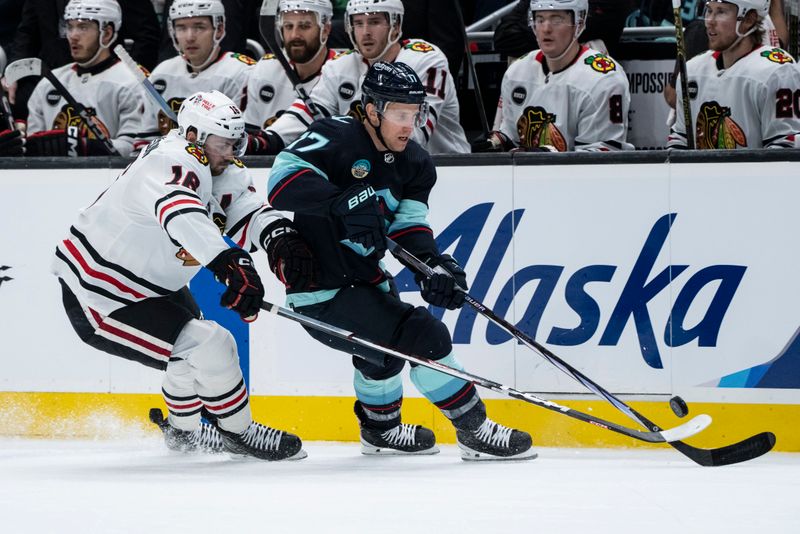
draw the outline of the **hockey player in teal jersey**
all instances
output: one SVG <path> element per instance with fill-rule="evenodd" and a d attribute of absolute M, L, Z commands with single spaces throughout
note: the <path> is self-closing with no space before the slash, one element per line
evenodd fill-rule
<path fill-rule="evenodd" d="M 370 340 L 463 370 L 453 353 L 451 337 L 445 325 L 424 308 L 401 302 L 380 260 L 386 251 L 386 235 L 434 267 L 441 266 L 446 272 L 419 281 L 423 298 L 433 305 L 455 310 L 464 303 L 464 294 L 456 286 L 466 287 L 466 274 L 451 256 L 439 253 L 427 220 L 428 196 L 436 180 L 436 170 L 428 153 L 410 137 L 414 129 L 426 121 L 425 89 L 415 71 L 403 63 L 377 62 L 370 67 L 362 86 L 365 117 L 362 123 L 351 117 L 334 117 L 314 122 L 306 132 L 276 157 L 269 180 L 269 201 L 278 209 L 294 212 L 295 227 L 308 242 L 320 266 L 317 286 L 305 291 L 288 290 L 288 304 L 298 312 L 351 331 Z M 401 422 L 402 387 L 401 372 L 405 362 L 362 348 L 353 359 L 356 397 L 355 410 L 361 429 L 362 452 L 366 454 L 431 454 L 438 452 L 432 430 Z M 486 417 L 486 409 L 473 384 L 421 366 L 411 366 L 411 380 L 425 397 L 432 401 L 454 425 L 464 460 L 535 458 L 530 434 L 503 426 Z M 312 336 L 331 347 L 350 353 L 353 346 L 310 330 Z"/>

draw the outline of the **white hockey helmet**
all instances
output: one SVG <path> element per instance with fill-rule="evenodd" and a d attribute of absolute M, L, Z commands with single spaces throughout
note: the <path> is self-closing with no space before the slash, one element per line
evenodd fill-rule
<path fill-rule="evenodd" d="M 323 47 L 327 41 L 327 37 L 323 38 L 321 33 L 324 31 L 325 25 L 331 23 L 333 16 L 333 8 L 330 0 L 279 0 L 276 24 L 277 28 L 281 28 L 283 24 L 283 14 L 289 12 L 310 12 L 316 14 L 317 23 L 320 29 L 320 43 Z M 267 5 L 271 0 L 264 0 L 261 9 L 261 16 L 270 15 Z M 282 45 L 283 41 L 282 32 L 278 32 Z"/>
<path fill-rule="evenodd" d="M 174 46 L 180 55 L 181 52 L 176 37 L 174 27 L 175 21 L 179 19 L 193 17 L 210 17 L 214 31 L 214 51 L 218 48 L 220 42 L 225 34 L 225 10 L 221 0 L 175 0 L 171 5 L 168 13 L 169 23 L 167 24 L 168 30 Z M 221 27 L 221 32 L 218 38 L 217 33 Z M 211 56 L 215 55 L 213 50 Z"/>
<path fill-rule="evenodd" d="M 357 46 L 352 26 L 352 16 L 360 14 L 385 13 L 388 15 L 390 28 L 398 27 L 398 36 L 394 39 L 390 39 L 386 47 L 380 57 L 382 57 L 386 52 L 390 46 L 399 40 L 402 27 L 402 22 L 404 14 L 404 7 L 401 0 L 349 0 L 346 6 L 344 22 L 345 30 L 349 37 L 355 49 Z"/>
<path fill-rule="evenodd" d="M 769 11 L 770 4 L 770 0 L 707 0 L 706 5 L 713 2 L 722 3 L 727 3 L 735 5 L 738 7 L 738 12 L 737 19 L 742 20 L 749 10 L 755 10 L 760 18 L 766 17 Z"/>
<path fill-rule="evenodd" d="M 100 39 L 100 46 L 107 49 L 116 39 L 122 24 L 122 12 L 117 0 L 72 0 L 65 6 L 63 19 L 65 23 L 70 20 L 91 20 L 97 22 L 101 33 L 108 24 L 112 24 L 114 32 L 112 39 L 104 45 Z"/>
<path fill-rule="evenodd" d="M 206 141 L 209 135 L 214 135 L 228 139 L 233 139 L 237 141 L 234 147 L 234 154 L 240 158 L 245 153 L 247 136 L 245 130 L 245 122 L 242 113 L 232 100 L 222 93 L 216 90 L 195 93 L 184 100 L 177 114 L 178 131 L 184 138 L 191 129 L 196 130 L 197 138 L 195 144 L 202 146 Z"/>
<path fill-rule="evenodd" d="M 540 11 L 555 10 L 572 11 L 574 16 L 574 23 L 575 27 L 574 40 L 577 40 L 580 35 L 585 28 L 588 11 L 588 0 L 531 0 L 528 12 L 528 22 L 532 30 L 534 27 L 535 12 Z"/>

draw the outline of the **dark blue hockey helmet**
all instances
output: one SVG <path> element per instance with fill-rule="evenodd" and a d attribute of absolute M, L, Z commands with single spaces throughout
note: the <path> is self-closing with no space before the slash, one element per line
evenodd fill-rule
<path fill-rule="evenodd" d="M 407 64 L 400 62 L 388 62 L 380 61 L 373 64 L 366 73 L 362 86 L 362 104 L 365 109 L 368 103 L 375 105 L 379 112 L 383 113 L 389 103 L 415 104 L 420 106 L 420 118 L 427 117 L 426 91 L 417 73 Z"/>

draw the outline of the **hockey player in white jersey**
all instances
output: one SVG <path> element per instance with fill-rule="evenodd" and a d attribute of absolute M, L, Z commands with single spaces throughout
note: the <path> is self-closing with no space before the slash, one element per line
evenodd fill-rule
<path fill-rule="evenodd" d="M 246 141 L 243 116 L 231 100 L 217 91 L 194 94 L 184 101 L 178 114 L 179 128 L 152 142 L 100 197 L 82 212 L 56 250 L 53 271 L 60 279 L 65 309 L 74 328 L 84 342 L 103 351 L 165 371 L 162 392 L 170 413 L 166 421 L 159 409 L 151 409 L 151 419 L 160 425 L 170 449 L 235 453 L 270 460 L 304 458 L 299 437 L 252 421 L 247 389 L 239 365 L 236 344 L 231 334 L 213 321 L 203 320 L 186 286 L 203 265 L 227 286 L 220 303 L 237 312 L 246 321 L 255 320 L 265 291 L 247 250 L 265 249 L 271 268 L 288 287 L 307 287 L 312 283 L 314 261 L 308 248 L 288 219 L 265 203 L 254 188 L 248 171 L 236 156 L 241 155 Z M 238 246 L 230 248 L 220 233 L 225 232 Z M 202 412 L 214 425 L 200 421 Z"/>
<path fill-rule="evenodd" d="M 330 0 L 279 0 L 276 26 L 280 29 L 281 43 L 286 54 L 296 71 L 302 87 L 308 95 L 319 80 L 322 66 L 337 53 L 326 46 L 331 29 L 333 10 Z M 247 154 L 268 154 L 270 144 L 275 145 L 275 141 L 270 142 L 268 133 L 263 131 L 294 103 L 297 95 L 281 64 L 270 52 L 259 60 L 250 75 L 247 88 L 248 107 L 245 111 L 245 120 L 249 135 Z"/>
<path fill-rule="evenodd" d="M 793 58 L 783 49 L 761 45 L 764 32 L 763 20 L 769 9 L 769 0 L 713 0 L 707 2 L 704 16 L 710 50 L 691 59 L 686 66 L 690 106 L 697 149 L 786 148 L 794 147 L 800 133 L 800 105 L 796 96 L 800 93 L 800 73 L 795 67 Z M 683 96 L 680 83 L 676 83 L 678 111 L 668 139 L 668 146 L 674 148 L 687 148 L 685 118 L 681 110 Z"/>
<path fill-rule="evenodd" d="M 245 94 L 249 75 L 256 61 L 246 55 L 221 50 L 220 43 L 225 35 L 225 11 L 221 0 L 175 0 L 169 8 L 167 26 L 173 44 L 179 55 L 164 61 L 157 66 L 150 75 L 150 81 L 175 113 L 185 97 L 196 92 L 217 90 L 229 97 L 241 110 L 246 108 Z M 176 125 L 155 104 L 149 104 L 148 123 L 150 128 L 157 128 L 160 134 L 164 135 Z"/>
<path fill-rule="evenodd" d="M 448 68 L 447 58 L 437 47 L 421 39 L 401 39 L 401 30 L 404 8 L 401 0 L 349 0 L 345 13 L 345 29 L 355 49 L 339 55 L 324 65 L 320 80 L 309 96 L 323 116 L 351 115 L 362 121 L 364 114 L 360 101 L 360 88 L 369 66 L 379 60 L 405 63 L 417 72 L 426 87 L 430 111 L 428 122 L 415 130 L 411 137 L 431 153 L 465 153 L 470 149 L 459 121 L 459 108 L 453 78 Z M 270 149 L 276 152 L 296 139 L 315 118 L 301 100 L 297 100 L 267 131 L 276 133 L 283 143 Z"/>
<path fill-rule="evenodd" d="M 94 121 L 121 156 L 129 156 L 143 127 L 141 119 L 144 108 L 145 95 L 135 78 L 110 50 L 122 23 L 121 10 L 116 0 L 71 0 L 64 10 L 64 27 L 74 63 L 55 69 L 53 73 L 77 101 L 94 113 Z M 28 102 L 29 112 L 27 127 L 26 156 L 82 156 L 109 155 L 101 141 L 94 137 L 77 113 L 47 79 L 41 79 Z"/>
<path fill-rule="evenodd" d="M 630 96 L 628 80 L 620 65 L 608 55 L 580 44 L 578 38 L 585 27 L 589 0 L 531 0 L 529 11 L 529 23 L 541 48 L 525 55 L 511 65 L 503 77 L 498 114 L 501 118 L 498 130 L 491 132 L 488 138 L 473 143 L 473 152 L 514 150 L 531 151 L 609 151 L 634 149 L 627 141 L 628 115 Z"/>

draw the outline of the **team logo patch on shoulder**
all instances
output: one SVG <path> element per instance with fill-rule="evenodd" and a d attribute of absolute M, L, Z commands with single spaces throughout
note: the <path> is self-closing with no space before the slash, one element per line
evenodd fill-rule
<path fill-rule="evenodd" d="M 793 58 L 787 53 L 783 50 L 779 48 L 773 48 L 773 49 L 764 51 L 760 55 L 770 61 L 779 64 L 790 63 L 794 62 Z"/>
<path fill-rule="evenodd" d="M 269 84 L 265 84 L 267 85 L 263 85 L 259 91 L 259 96 L 260 100 L 266 103 L 270 102 L 274 97 L 276 92 L 274 87 Z"/>
<path fill-rule="evenodd" d="M 234 157 L 232 163 L 234 165 L 240 168 L 245 168 L 245 164 L 238 158 Z"/>
<path fill-rule="evenodd" d="M 371 165 L 369 161 L 365 159 L 360 159 L 353 164 L 351 168 L 351 174 L 357 179 L 362 179 L 367 176 L 371 169 Z"/>
<path fill-rule="evenodd" d="M 209 162 L 208 158 L 202 149 L 196 145 L 192 144 L 186 144 L 186 152 L 193 156 L 204 166 L 208 166 Z"/>
<path fill-rule="evenodd" d="M 340 58 L 354 53 L 354 49 L 350 49 L 350 50 L 343 51 L 339 53 L 338 53 L 331 58 L 333 60 L 339 59 Z"/>
<path fill-rule="evenodd" d="M 518 86 L 513 89 L 511 93 L 511 97 L 513 102 L 517 104 L 522 104 L 525 100 L 527 96 L 527 92 L 524 86 Z"/>
<path fill-rule="evenodd" d="M 267 53 L 263 55 L 261 59 L 266 60 L 270 60 L 275 59 L 275 55 L 272 53 Z"/>
<path fill-rule="evenodd" d="M 404 48 L 418 52 L 424 52 L 422 53 L 430 52 L 434 50 L 432 46 L 427 43 L 416 41 L 418 42 L 409 43 L 404 46 Z"/>
<path fill-rule="evenodd" d="M 603 54 L 596 54 L 585 58 L 584 63 L 590 66 L 595 71 L 605 74 L 616 70 L 616 64 L 611 58 Z"/>
<path fill-rule="evenodd" d="M 348 82 L 343 82 L 340 86 L 338 90 L 340 97 L 345 100 L 351 100 L 355 95 L 356 91 L 355 87 L 352 83 Z"/>
<path fill-rule="evenodd" d="M 247 65 L 251 66 L 256 64 L 256 61 L 252 58 L 244 54 L 238 53 L 232 53 L 231 56 L 232 57 Z"/>

